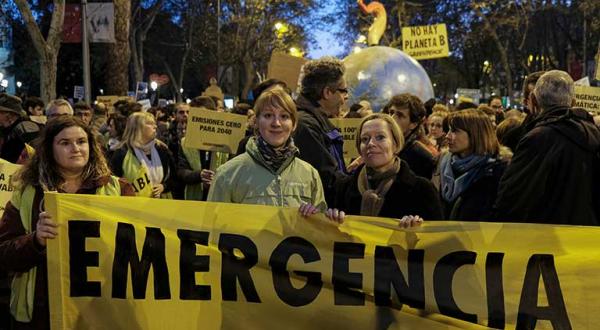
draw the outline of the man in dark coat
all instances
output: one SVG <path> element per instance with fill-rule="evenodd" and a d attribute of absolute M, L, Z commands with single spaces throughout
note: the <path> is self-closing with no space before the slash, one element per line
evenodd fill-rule
<path fill-rule="evenodd" d="M 21 105 L 21 99 L 12 95 L 2 93 L 0 96 L 0 132 L 3 136 L 0 140 L 0 158 L 9 162 L 21 164 L 25 162 L 29 157 L 25 144 L 31 142 L 39 133 L 39 127 L 36 123 L 26 120 L 26 114 Z"/>
<path fill-rule="evenodd" d="M 546 73 L 539 79 L 531 96 L 532 106 L 541 110 L 539 115 L 529 124 L 531 128 L 519 142 L 512 160 L 501 181 L 496 206 L 498 221 L 504 221 L 581 225 L 597 225 L 599 220 L 598 207 L 599 202 L 598 195 L 599 171 L 598 154 L 600 146 L 600 130 L 595 126 L 591 116 L 582 109 L 572 108 L 574 96 L 574 82 L 566 72 L 554 70 Z"/>
<path fill-rule="evenodd" d="M 301 92 L 296 101 L 299 113 L 299 118 L 297 128 L 295 132 L 294 141 L 299 150 L 301 159 L 309 163 L 318 170 L 322 182 L 327 203 L 331 205 L 335 199 L 335 181 L 346 176 L 346 170 L 343 158 L 343 139 L 339 130 L 328 119 L 338 117 L 341 108 L 348 98 L 348 92 L 346 83 L 344 79 L 344 65 L 340 60 L 330 57 L 325 57 L 321 59 L 310 61 L 304 65 Z"/>

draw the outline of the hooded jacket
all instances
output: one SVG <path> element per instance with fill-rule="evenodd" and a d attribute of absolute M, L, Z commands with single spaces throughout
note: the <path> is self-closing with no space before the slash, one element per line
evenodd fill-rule
<path fill-rule="evenodd" d="M 524 222 L 579 225 L 598 225 L 600 166 L 598 155 L 600 148 L 600 131 L 589 114 L 582 109 L 563 107 L 555 107 L 544 111 L 535 119 L 528 124 L 530 129 L 518 144 L 511 162 L 501 180 L 496 204 L 497 220 L 504 222 Z"/>
<path fill-rule="evenodd" d="M 265 205 L 288 207 L 299 207 L 302 201 L 311 203 L 323 211 L 327 208 L 324 198 L 322 184 L 318 173 L 310 164 L 295 157 L 291 157 L 285 161 L 277 171 L 273 172 L 265 163 L 253 137 L 248 142 L 245 153 L 232 159 L 217 169 L 216 175 L 209 191 L 208 201 L 218 202 Z"/>

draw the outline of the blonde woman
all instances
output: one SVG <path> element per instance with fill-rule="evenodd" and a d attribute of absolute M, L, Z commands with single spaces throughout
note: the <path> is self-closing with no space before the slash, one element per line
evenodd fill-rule
<path fill-rule="evenodd" d="M 171 192 L 175 183 L 175 174 L 173 158 L 166 144 L 156 138 L 157 125 L 154 117 L 151 113 L 137 112 L 130 115 L 127 122 L 120 147 L 114 153 L 111 160 L 111 166 L 115 175 L 126 178 L 134 187 L 138 196 L 157 198 L 170 198 Z"/>

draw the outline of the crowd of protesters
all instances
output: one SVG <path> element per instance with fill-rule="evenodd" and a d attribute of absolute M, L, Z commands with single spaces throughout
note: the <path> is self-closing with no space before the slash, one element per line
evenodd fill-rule
<path fill-rule="evenodd" d="M 394 95 L 380 112 L 374 112 L 367 100 L 346 107 L 349 92 L 342 62 L 331 57 L 308 62 L 305 66 L 299 95 L 294 99 L 285 82 L 273 79 L 260 83 L 254 90 L 255 104 L 238 103 L 232 112 L 248 117 L 247 131 L 235 155 L 183 147 L 190 107 L 222 112 L 222 102 L 207 96 L 196 97 L 190 104 L 180 103 L 144 111 L 140 104 L 121 100 L 111 107 L 103 105 L 72 104 L 62 99 L 45 102 L 33 97 L 22 102 L 18 97 L 0 94 L 0 158 L 4 161 L 24 165 L 14 176 L 14 193 L 0 220 L 0 297 L 6 305 L 8 292 L 12 292 L 10 311 L 14 329 L 46 329 L 49 323 L 45 253 L 46 240 L 57 236 L 56 224 L 43 207 L 43 192 L 48 191 L 67 193 L 149 197 L 296 207 L 303 217 L 321 212 L 332 221 L 343 222 L 346 214 L 396 218 L 403 227 L 415 226 L 426 220 L 490 221 L 582 225 L 597 225 L 600 217 L 600 131 L 589 112 L 574 107 L 574 83 L 567 73 L 557 70 L 530 74 L 523 83 L 524 110 L 504 110 L 501 99 L 494 97 L 484 106 L 464 101 L 453 108 L 409 94 Z M 348 163 L 344 160 L 342 135 L 329 119 L 337 117 L 364 118 L 354 140 L 359 157 Z M 146 189 L 133 183 L 142 171 L 148 179 Z M 7 274 L 12 278 L 11 291 L 7 287 Z"/>

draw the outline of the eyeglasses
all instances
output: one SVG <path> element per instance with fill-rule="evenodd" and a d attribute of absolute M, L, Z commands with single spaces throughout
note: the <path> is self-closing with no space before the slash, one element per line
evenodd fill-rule
<path fill-rule="evenodd" d="M 341 93 L 346 94 L 350 93 L 349 92 L 348 88 L 337 88 L 336 90 Z"/>

